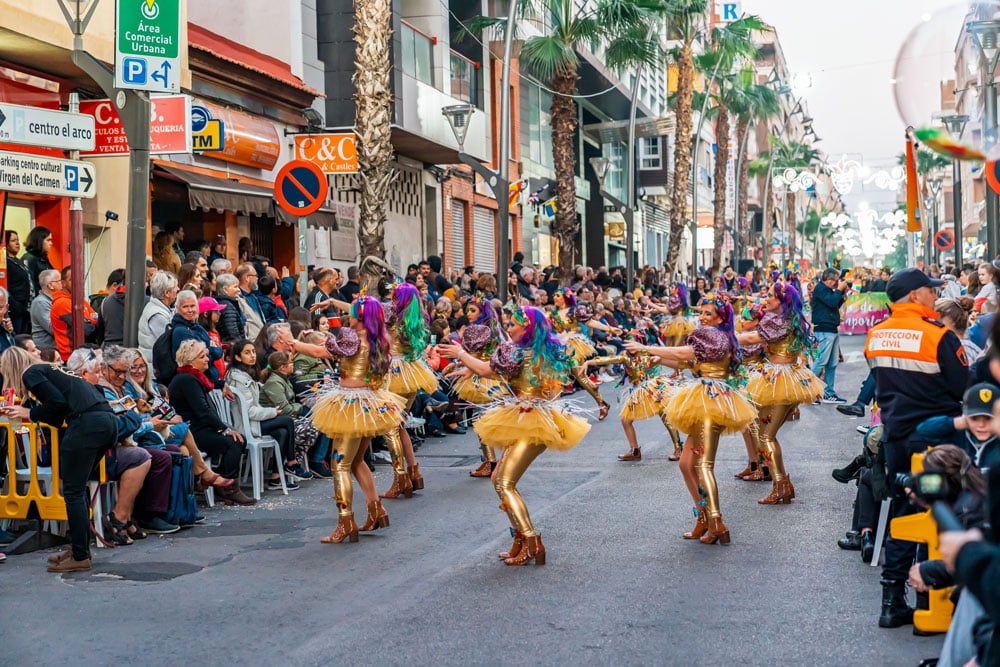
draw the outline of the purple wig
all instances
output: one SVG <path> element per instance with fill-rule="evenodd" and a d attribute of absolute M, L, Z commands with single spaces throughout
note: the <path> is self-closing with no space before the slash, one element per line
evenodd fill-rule
<path fill-rule="evenodd" d="M 567 307 L 571 310 L 574 310 L 577 306 L 577 300 L 574 292 L 568 288 L 560 288 L 555 290 L 554 295 L 559 294 L 563 296 Z"/>
<path fill-rule="evenodd" d="M 350 316 L 363 323 L 365 329 L 369 348 L 369 359 L 374 375 L 384 375 L 388 372 L 390 355 L 390 340 L 381 303 L 373 297 L 361 296 L 351 305 Z"/>
<path fill-rule="evenodd" d="M 690 297 L 688 289 L 684 282 L 677 282 L 675 285 L 677 291 L 677 295 L 681 302 L 683 310 L 687 312 L 690 308 Z"/>
<path fill-rule="evenodd" d="M 809 350 L 813 344 L 812 329 L 803 311 L 803 305 L 800 293 L 793 284 L 778 282 L 773 287 L 774 296 L 781 302 L 781 311 L 782 315 L 789 318 L 795 331 L 796 341 L 795 349 L 803 350 Z"/>
<path fill-rule="evenodd" d="M 702 304 L 709 304 L 714 306 L 721 321 L 717 326 L 726 336 L 730 344 L 731 351 L 730 372 L 736 375 L 742 362 L 741 347 L 735 335 L 735 315 L 728 297 L 721 293 L 709 293 L 702 300 Z"/>
<path fill-rule="evenodd" d="M 489 328 L 491 333 L 496 340 L 505 340 L 507 335 L 499 317 L 490 300 L 479 295 L 475 295 L 470 298 L 468 303 L 479 309 L 480 313 L 479 317 L 471 324 L 481 325 Z"/>

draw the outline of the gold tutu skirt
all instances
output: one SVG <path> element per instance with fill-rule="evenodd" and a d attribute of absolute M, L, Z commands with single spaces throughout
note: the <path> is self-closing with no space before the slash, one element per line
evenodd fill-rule
<path fill-rule="evenodd" d="M 685 318 L 678 317 L 670 320 L 661 330 L 664 339 L 670 341 L 683 341 L 696 329 L 696 325 Z"/>
<path fill-rule="evenodd" d="M 584 419 L 571 414 L 563 408 L 556 406 L 551 401 L 512 399 L 485 411 L 475 423 L 474 428 L 481 441 L 489 447 L 505 448 L 521 442 L 540 444 L 554 450 L 568 450 L 576 446 L 590 430 L 590 424 Z"/>
<path fill-rule="evenodd" d="M 369 437 L 388 433 L 400 425 L 404 417 L 405 400 L 399 396 L 382 389 L 353 388 L 334 385 L 319 394 L 309 416 L 317 429 L 324 434 L 333 438 L 346 436 L 355 437 Z"/>
<path fill-rule="evenodd" d="M 560 339 L 570 350 L 577 365 L 582 365 L 584 361 L 595 354 L 596 350 L 592 342 L 584 335 L 577 333 L 572 333 L 568 334 L 561 334 Z"/>
<path fill-rule="evenodd" d="M 473 404 L 486 404 L 505 399 L 511 395 L 506 383 L 495 378 L 484 378 L 474 375 L 470 377 L 458 379 L 452 386 L 460 400 Z"/>
<path fill-rule="evenodd" d="M 652 377 L 631 389 L 620 412 L 620 416 L 631 421 L 639 421 L 658 416 L 665 411 L 670 400 L 676 392 L 677 387 L 669 382 L 666 377 Z"/>
<path fill-rule="evenodd" d="M 415 394 L 421 389 L 428 393 L 432 393 L 438 389 L 438 380 L 426 362 L 421 359 L 410 361 L 401 356 L 393 356 L 391 360 L 386 387 L 391 393 L 403 396 Z"/>
<path fill-rule="evenodd" d="M 703 421 L 708 418 L 712 423 L 723 426 L 724 433 L 740 432 L 757 417 L 757 410 L 742 393 L 721 379 L 711 378 L 697 378 L 679 388 L 667 407 L 668 421 L 680 431 L 689 434 L 701 428 Z"/>
<path fill-rule="evenodd" d="M 789 404 L 812 403 L 824 393 L 825 386 L 809 368 L 800 365 L 764 363 L 751 374 L 746 389 L 752 401 L 761 406 L 768 406 L 780 404 Z"/>

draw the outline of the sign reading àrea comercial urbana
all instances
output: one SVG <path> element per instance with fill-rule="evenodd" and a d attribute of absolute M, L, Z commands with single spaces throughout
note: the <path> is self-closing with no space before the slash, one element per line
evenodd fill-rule
<path fill-rule="evenodd" d="M 180 0 L 117 0 L 115 54 L 115 87 L 142 90 L 153 92 L 180 92 Z"/>

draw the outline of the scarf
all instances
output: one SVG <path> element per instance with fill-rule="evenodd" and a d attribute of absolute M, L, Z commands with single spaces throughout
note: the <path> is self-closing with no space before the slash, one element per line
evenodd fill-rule
<path fill-rule="evenodd" d="M 190 365 L 182 365 L 177 368 L 177 373 L 186 373 L 195 377 L 204 388 L 207 393 L 215 389 L 214 383 L 201 371 Z"/>

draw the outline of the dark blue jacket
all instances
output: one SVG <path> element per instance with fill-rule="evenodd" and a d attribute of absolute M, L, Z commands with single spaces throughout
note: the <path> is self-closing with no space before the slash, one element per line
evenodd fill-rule
<path fill-rule="evenodd" d="M 205 374 L 216 386 L 221 388 L 223 382 L 215 365 L 215 361 L 223 358 L 224 352 L 222 348 L 213 345 L 208 333 L 199 322 L 191 322 L 179 314 L 175 314 L 170 323 L 173 327 L 172 344 L 172 350 L 175 355 L 181 344 L 184 340 L 195 339 L 205 344 L 209 352 L 210 362 L 209 367 Z"/>
<path fill-rule="evenodd" d="M 962 449 L 980 469 L 995 468 L 1000 465 L 1000 441 L 995 436 L 984 442 L 977 442 L 969 431 L 960 431 L 954 428 L 954 417 L 946 416 L 939 416 L 930 418 L 918 425 L 908 442 L 908 447 L 912 453 L 920 453 L 931 447 L 943 444 L 952 444 Z"/>
<path fill-rule="evenodd" d="M 811 298 L 812 312 L 812 323 L 814 332 L 836 333 L 841 322 L 840 309 L 846 299 L 845 293 L 840 290 L 833 290 L 820 281 L 815 287 Z"/>
<path fill-rule="evenodd" d="M 262 309 L 264 324 L 273 324 L 287 321 L 285 313 L 276 303 L 271 297 L 258 294 L 256 298 L 258 303 Z"/>

